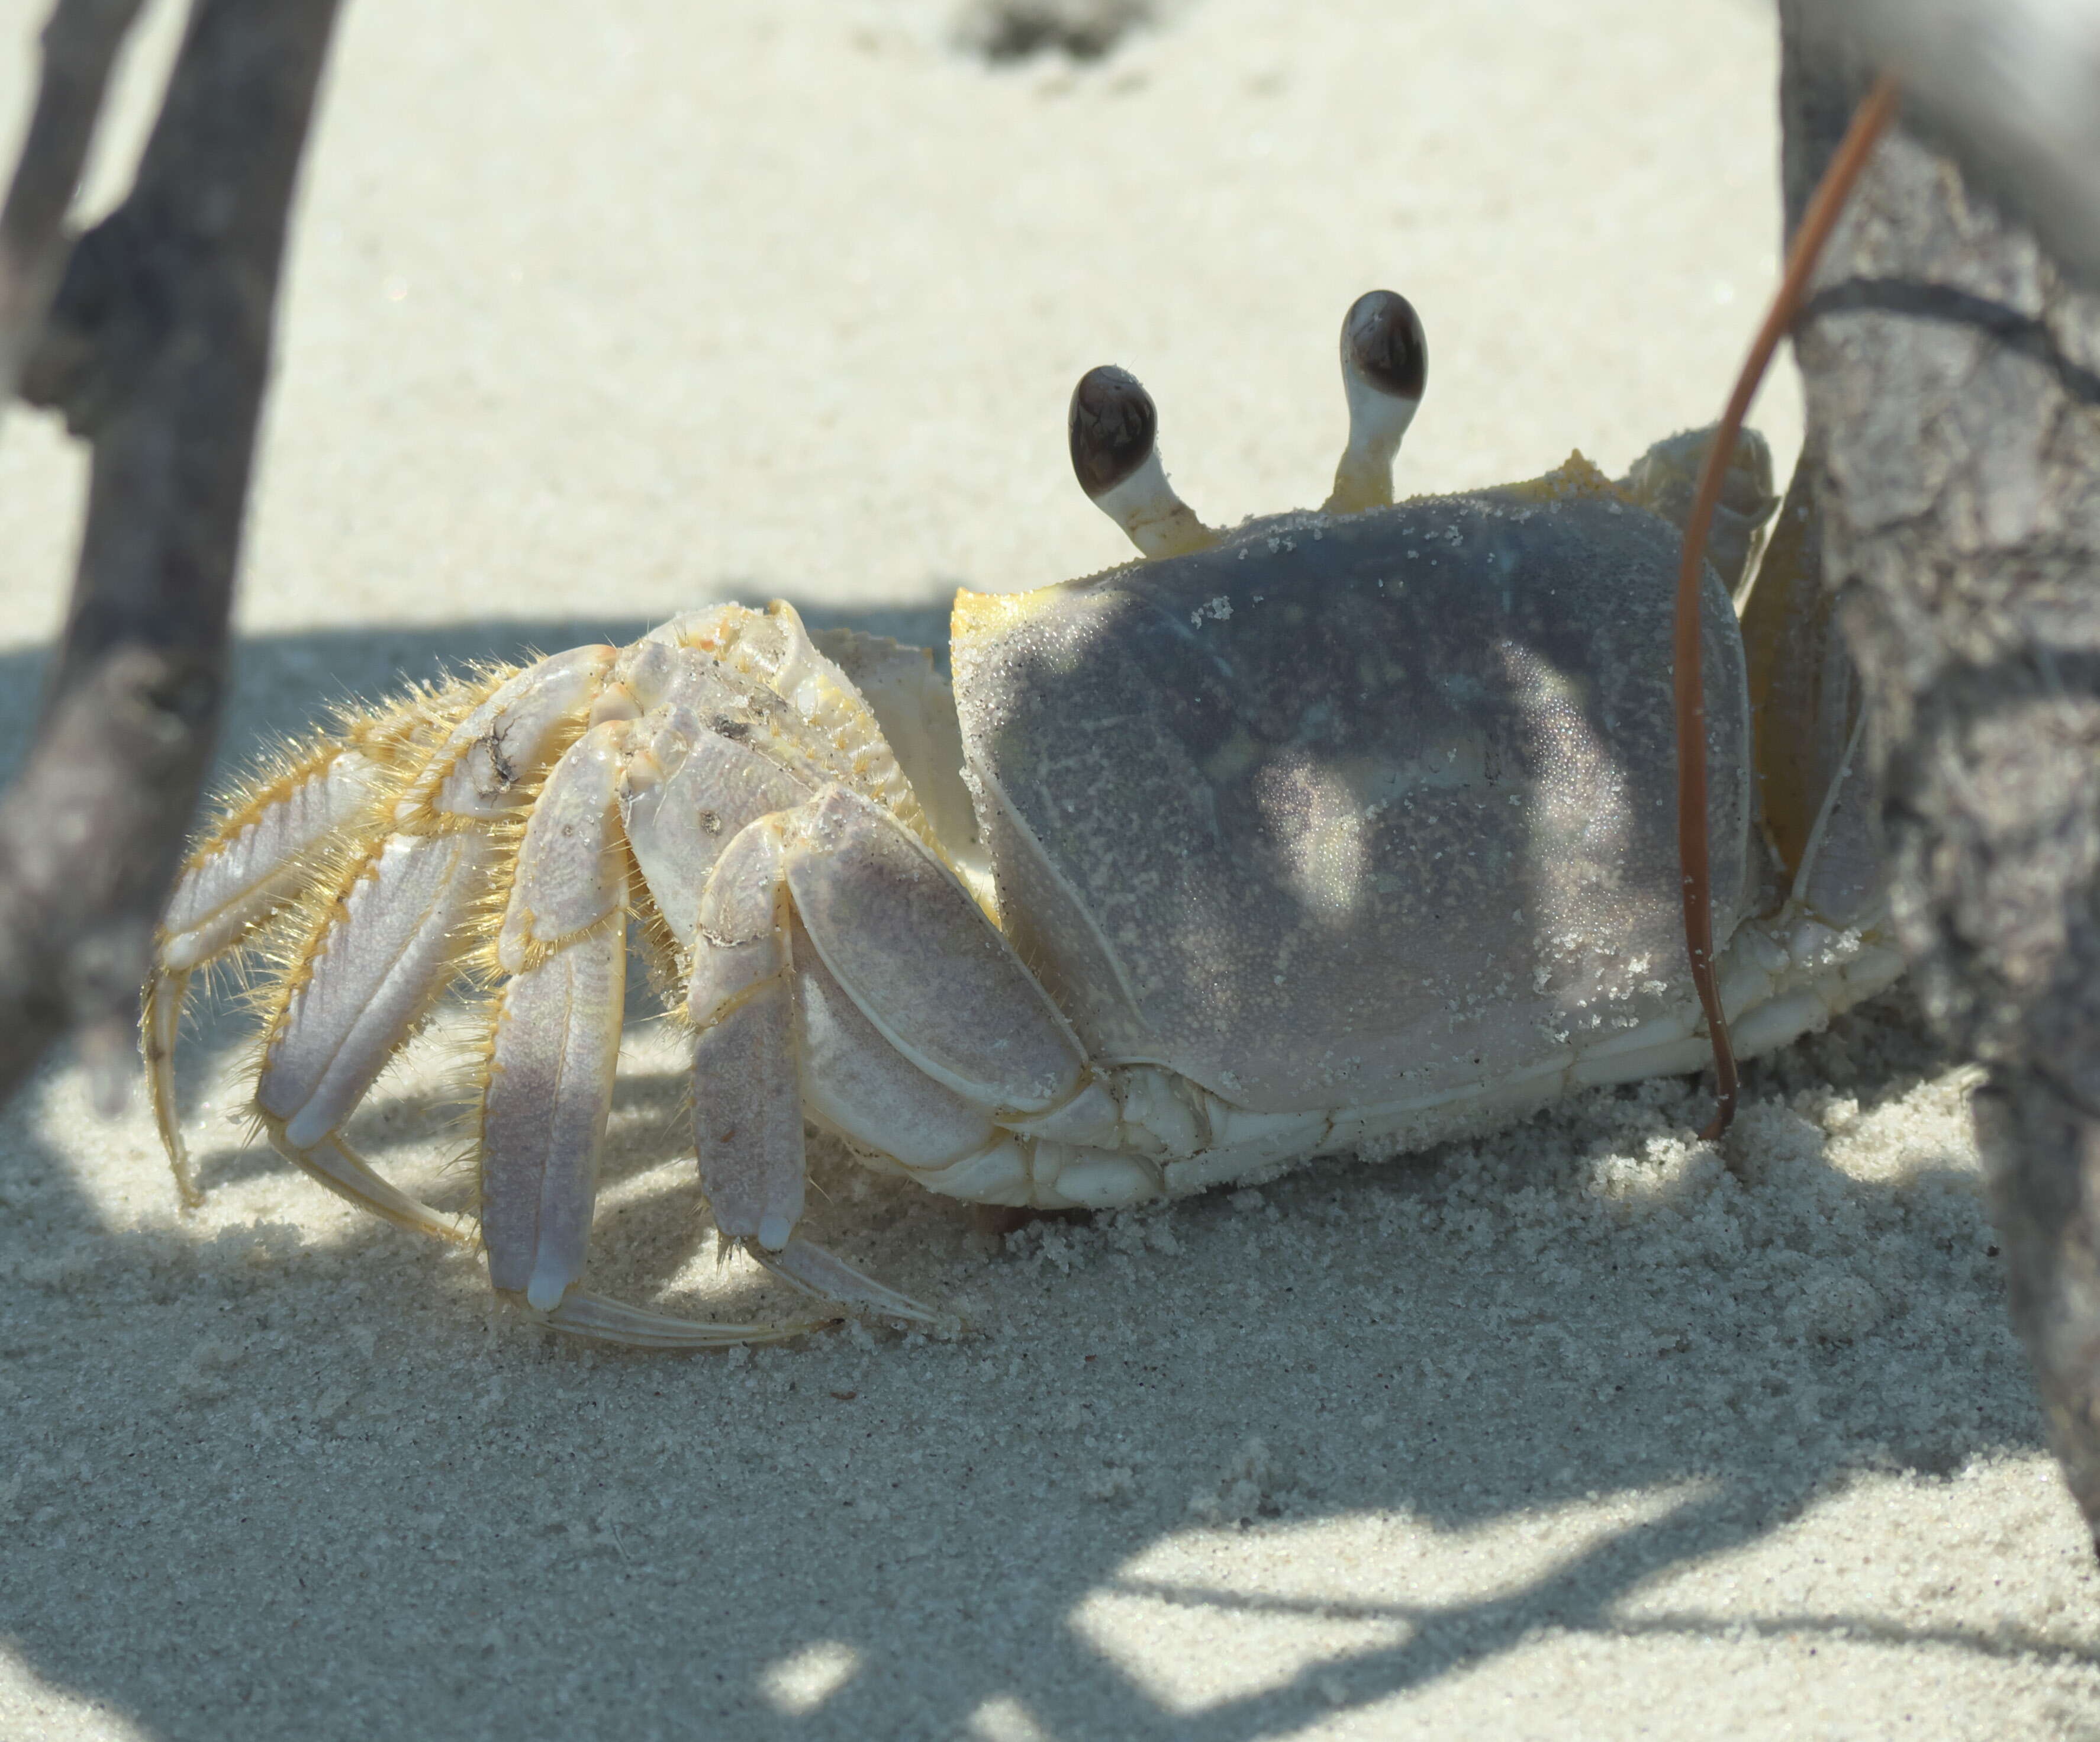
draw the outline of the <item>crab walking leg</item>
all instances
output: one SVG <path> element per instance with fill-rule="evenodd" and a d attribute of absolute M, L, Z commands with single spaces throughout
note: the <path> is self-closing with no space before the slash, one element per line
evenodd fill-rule
<path fill-rule="evenodd" d="M 891 814 L 846 788 L 834 788 L 816 800 L 749 825 L 718 860 L 703 897 L 688 1008 L 695 1025 L 696 1131 L 703 1178 L 723 1233 L 754 1243 L 756 1256 L 792 1280 L 832 1299 L 896 1314 L 899 1298 L 792 1233 L 802 1211 L 804 1111 L 858 1141 L 871 1142 L 904 1165 L 941 1171 L 965 1162 L 982 1172 L 988 1196 L 1026 1188 L 1026 1159 L 995 1120 L 1051 1113 L 1079 1092 L 1084 1057 L 1054 1008 L 955 877 Z M 805 967 L 796 955 L 805 942 L 813 959 Z"/>
<path fill-rule="evenodd" d="M 336 1191 L 399 1225 L 456 1240 L 465 1237 L 434 1211 L 388 1187 L 339 1137 L 338 1129 L 445 985 L 475 937 L 475 911 L 501 857 L 502 827 L 518 808 L 522 787 L 552 760 L 598 694 L 615 649 L 580 648 L 514 676 L 458 723 L 395 805 L 395 832 L 350 871 L 303 942 L 282 1003 L 267 1031 L 255 1102 L 274 1146 Z"/>
<path fill-rule="evenodd" d="M 497 1000 L 480 1117 L 482 1230 L 493 1287 L 523 1294 L 536 1312 L 555 1308 L 584 1271 L 595 1194 L 597 1158 L 611 1105 L 624 994 L 628 872 L 615 802 L 631 727 L 615 721 L 592 729 L 562 756 L 547 782 L 525 831 L 496 953 L 509 979 Z"/>
<path fill-rule="evenodd" d="M 620 1345 L 670 1350 L 727 1347 L 789 1341 L 837 1322 L 834 1317 L 792 1320 L 773 1325 L 709 1323 L 682 1320 L 629 1306 L 579 1288 L 571 1288 L 557 1308 L 541 1316 L 545 1324 L 570 1334 Z"/>
<path fill-rule="evenodd" d="M 313 856 L 346 822 L 372 802 L 385 784 L 383 765 L 352 746 L 330 743 L 257 792 L 190 856 L 164 918 L 156 964 L 145 986 L 141 1029 L 156 1122 L 183 1203 L 193 1209 L 203 1202 L 191 1173 L 174 1100 L 174 1063 L 182 1012 L 192 972 L 232 947 L 305 887 Z"/>
<path fill-rule="evenodd" d="M 165 971 L 189 972 L 232 946 L 298 889 L 309 855 L 350 818 L 373 800 L 383 785 L 383 768 L 355 748 L 329 744 L 259 794 L 191 856 L 174 893 L 163 921 L 159 961 Z"/>
<path fill-rule="evenodd" d="M 186 1209 L 201 1208 L 205 1195 L 196 1182 L 175 1103 L 174 1056 L 192 975 L 189 972 L 165 972 L 157 967 L 149 971 L 143 996 L 140 1032 L 153 1114 L 180 1202 Z"/>
<path fill-rule="evenodd" d="M 821 1246 L 794 1234 L 805 1202 L 805 1155 L 798 1017 L 785 864 L 785 840 L 810 806 L 760 818 L 742 830 L 717 861 L 702 896 L 688 994 L 688 1013 L 695 1025 L 695 1140 L 700 1175 L 719 1231 L 787 1281 L 828 1300 L 903 1319 L 935 1323 L 931 1310 L 872 1279 Z"/>
<path fill-rule="evenodd" d="M 461 682 L 431 692 L 421 691 L 349 725 L 341 737 L 325 739 L 297 759 L 232 796 L 221 824 L 194 847 L 183 866 L 161 924 L 157 954 L 160 969 L 189 972 L 238 944 L 260 923 L 303 890 L 320 850 L 394 786 L 419 732 L 471 704 L 477 690 L 485 693 L 493 686 Z"/>
<path fill-rule="evenodd" d="M 395 835 L 360 869 L 309 953 L 315 968 L 292 994 L 267 1044 L 255 1101 L 272 1144 L 331 1189 L 404 1228 L 453 1240 L 465 1236 L 435 1211 L 389 1187 L 341 1140 L 338 1130 L 456 968 L 468 922 L 494 857 L 493 845 L 483 833 L 463 833 L 432 836 Z"/>
<path fill-rule="evenodd" d="M 315 875 L 314 862 L 366 809 L 383 797 L 417 732 L 470 695 L 474 686 L 459 682 L 435 692 L 420 692 L 393 708 L 351 725 L 343 739 L 327 741 L 283 773 L 250 790 L 218 830 L 193 850 L 170 901 L 143 1000 L 142 1033 L 156 1122 L 183 1203 L 194 1209 L 203 1202 L 192 1174 L 174 1099 L 174 1062 L 183 1005 L 194 971 L 241 944 L 254 928 L 305 891 Z M 389 1219 L 421 1228 L 428 1215 L 412 1200 L 377 1180 L 361 1160 L 340 1149 L 322 1161 L 300 1162 L 333 1189 L 358 1180 L 386 1205 Z"/>
<path fill-rule="evenodd" d="M 611 1100 L 624 1004 L 629 875 L 619 805 L 635 727 L 617 719 L 592 728 L 558 762 L 541 792 L 523 840 L 496 950 L 498 965 L 510 976 L 497 1003 L 481 1114 L 482 1233 L 494 1288 L 519 1294 L 544 1321 L 567 1332 L 609 1342 L 662 1348 L 718 1347 L 784 1339 L 816 1328 L 815 1321 L 776 1325 L 709 1325 L 677 1319 L 600 1297 L 577 1287 L 587 1255 L 598 1158 Z"/>
<path fill-rule="evenodd" d="M 701 896 L 686 1009 L 696 1031 L 694 1053 L 697 1158 L 703 1184 L 721 1234 L 779 1252 L 788 1245 L 805 1206 L 805 1156 L 786 885 L 782 874 L 783 835 L 790 812 L 762 817 L 740 831 L 716 863 Z"/>
<path fill-rule="evenodd" d="M 223 822 L 192 849 L 161 920 L 157 955 L 161 971 L 188 973 L 240 943 L 255 927 L 305 889 L 319 853 L 361 814 L 397 786 L 417 736 L 494 690 L 492 681 L 452 683 L 435 691 L 420 691 L 349 724 L 340 737 L 325 739 L 299 757 L 232 796 Z"/>

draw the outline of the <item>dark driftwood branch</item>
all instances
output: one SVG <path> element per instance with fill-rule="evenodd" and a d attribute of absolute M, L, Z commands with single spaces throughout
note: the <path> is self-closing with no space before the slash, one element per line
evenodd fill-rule
<path fill-rule="evenodd" d="M 70 1027 L 82 1027 L 104 1077 L 130 1068 L 139 985 L 214 742 L 225 674 L 227 627 L 258 419 L 266 381 L 287 212 L 338 0 L 199 0 L 130 197 L 75 246 L 21 380 L 26 396 L 60 407 L 94 445 L 87 520 L 64 639 L 50 677 L 38 738 L 0 809 L 0 1097 L 14 1089 L 48 1045 Z"/>
<path fill-rule="evenodd" d="M 139 9 L 140 0 L 60 0 L 42 33 L 41 77 L 29 128 L 0 217 L 0 408 L 14 395 L 24 353 L 41 328 L 65 254 L 63 220 L 83 168 L 115 54 Z"/>
<path fill-rule="evenodd" d="M 1796 337 L 1809 411 L 1803 476 L 1823 524 L 1822 555 L 1872 713 L 1898 924 L 1935 1023 L 1990 1069 L 1976 1112 L 2006 1262 L 2012 1315 L 2031 1357 L 2054 1445 L 2087 1519 L 2100 1532 L 2100 297 L 2068 282 L 2033 233 L 1913 135 L 1888 140 L 1833 245 Z M 1785 0 L 1784 108 L 1789 218 L 1793 219 L 1861 86 L 1864 56 L 1804 29 L 1844 8 L 1820 0 Z M 2058 207 L 2054 234 L 2071 236 L 2079 223 Z M 1921 20 L 1951 11 L 1934 0 Z"/>

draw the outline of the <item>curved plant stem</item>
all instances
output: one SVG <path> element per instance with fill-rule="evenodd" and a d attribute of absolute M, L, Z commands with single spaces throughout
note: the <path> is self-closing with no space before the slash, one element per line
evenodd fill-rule
<path fill-rule="evenodd" d="M 1701 588 L 1708 531 L 1744 418 L 1779 342 L 1798 313 L 1807 282 L 1871 152 L 1895 114 L 1899 95 L 1895 81 L 1884 74 L 1863 101 L 1812 199 L 1792 246 L 1780 284 L 1741 369 L 1702 465 L 1683 543 L 1674 623 L 1674 693 L 1679 770 L 1678 822 L 1685 934 L 1692 973 L 1712 1041 L 1717 1079 L 1717 1111 L 1701 1136 L 1717 1140 L 1732 1123 L 1738 1096 L 1738 1073 L 1714 972 L 1707 790 L 1705 712 L 1701 663 Z"/>

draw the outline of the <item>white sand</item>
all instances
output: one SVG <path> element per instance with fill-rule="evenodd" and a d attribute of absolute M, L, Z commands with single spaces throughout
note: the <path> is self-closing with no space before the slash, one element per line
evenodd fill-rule
<path fill-rule="evenodd" d="M 1957 1062 L 1936 1055 L 1891 1003 L 1756 1071 L 1729 1171 L 1683 1131 L 1701 1105 L 1680 1083 L 1593 1098 L 1498 1141 L 1381 1170 L 1348 1163 L 1151 1215 L 982 1235 L 968 1211 L 825 1162 L 819 1230 L 899 1285 L 966 1309 L 980 1334 L 947 1344 L 857 1332 L 728 1360 L 595 1356 L 488 1309 L 477 1268 L 360 1219 L 240 1139 L 237 1021 L 205 1025 L 184 1078 L 210 1206 L 180 1219 L 143 1115 L 96 1123 L 75 1073 L 54 1068 L 0 1122 L 0 1735 L 25 1737 L 921 1736 L 2092 1736 L 2100 1727 L 2100 1577 L 2051 1466 L 2003 1311 Z M 1318 496 L 1340 437 L 1333 331 L 1356 292 L 1388 282 L 1422 308 L 1435 366 L 1403 467 L 1417 489 L 1539 471 L 1577 443 L 1610 468 L 1718 405 L 1774 267 L 1773 54 L 1764 10 L 1718 0 L 1449 7 L 1202 0 L 1101 64 L 985 69 L 944 45 L 945 0 L 534 7 L 353 0 L 308 184 L 245 591 L 233 756 L 337 695 L 460 657 L 636 630 L 706 598 L 770 596 L 929 634 L 948 587 L 1029 585 L 1119 559 L 1119 538 L 1069 479 L 1064 398 L 1086 365 L 1121 360 L 1156 391 L 1169 463 L 1201 511 L 1222 518 Z M 641 1029 L 610 1150 L 598 1278 L 615 1293 L 742 1314 L 789 1308 L 740 1264 L 717 1267 L 682 1147 L 675 1057 Z M 19 745 L 75 537 L 78 464 L 42 421 L 11 413 L 0 443 L 0 749 Z M 355 1131 L 386 1167 L 461 1205 L 435 1057 L 390 1078 Z M 37 0 L 5 0 L 0 114 L 18 126 Z M 1798 402 L 1780 381 L 1760 420 L 1790 449 Z M 167 18 L 126 96 L 132 140 Z"/>

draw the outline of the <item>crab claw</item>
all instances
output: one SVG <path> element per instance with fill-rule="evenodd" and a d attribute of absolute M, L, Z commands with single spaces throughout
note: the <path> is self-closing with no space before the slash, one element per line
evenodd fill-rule
<path fill-rule="evenodd" d="M 1202 524 L 1175 492 L 1167 478 L 1156 448 L 1158 416 L 1154 400 L 1135 377 L 1118 367 L 1103 365 L 1088 371 L 1074 388 L 1069 410 L 1070 450 L 1075 474 L 1090 499 L 1118 523 L 1146 557 L 1180 555 L 1215 544 L 1218 534 Z"/>
<path fill-rule="evenodd" d="M 1325 511 L 1343 514 L 1392 503 L 1392 467 L 1404 435 L 1423 397 L 1427 369 L 1426 338 L 1418 314 L 1405 298 L 1388 290 L 1375 290 L 1363 294 L 1351 306 L 1342 324 L 1339 349 L 1350 421 L 1349 438 Z"/>

